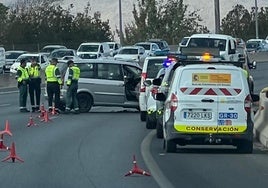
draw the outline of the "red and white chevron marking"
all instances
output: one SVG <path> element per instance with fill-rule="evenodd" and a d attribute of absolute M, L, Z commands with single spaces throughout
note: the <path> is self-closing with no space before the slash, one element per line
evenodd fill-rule
<path fill-rule="evenodd" d="M 183 87 L 185 88 L 180 88 L 181 92 L 182 92 L 187 95 L 221 95 L 230 96 L 234 96 L 238 95 L 241 91 L 241 89 L 233 88 L 201 88 L 191 88 Z"/>

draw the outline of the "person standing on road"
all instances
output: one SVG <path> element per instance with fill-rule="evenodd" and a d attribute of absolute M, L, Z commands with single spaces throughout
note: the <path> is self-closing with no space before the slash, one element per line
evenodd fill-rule
<path fill-rule="evenodd" d="M 58 67 L 56 66 L 58 62 L 58 61 L 56 58 L 52 58 L 49 67 L 48 65 L 45 71 L 45 75 L 47 86 L 46 90 L 47 88 L 48 102 L 49 112 L 52 112 L 52 107 L 53 107 L 52 103 L 54 98 L 54 103 L 55 111 L 59 113 L 60 113 L 59 109 L 60 101 L 60 91 L 62 84 L 61 74 Z"/>
<path fill-rule="evenodd" d="M 20 64 L 17 71 L 16 78 L 18 83 L 19 93 L 19 98 L 20 112 L 30 112 L 26 107 L 28 93 L 28 89 L 29 77 L 28 72 L 26 68 L 26 61 L 25 59 L 21 59 Z"/>
<path fill-rule="evenodd" d="M 71 60 L 70 59 L 67 63 L 69 68 L 68 75 L 67 85 L 68 89 L 67 88 L 66 105 L 66 109 L 65 113 L 68 114 L 71 110 L 72 106 L 76 114 L 80 113 L 79 112 L 79 109 L 77 97 L 78 83 L 78 82 L 80 75 L 80 69 L 76 66 L 74 66 L 74 62 Z"/>
<path fill-rule="evenodd" d="M 32 59 L 31 64 L 31 65 L 28 69 L 28 71 L 30 79 L 29 84 L 29 88 L 30 100 L 32 108 L 32 112 L 39 111 L 40 107 L 41 88 L 41 79 L 40 72 L 41 68 L 39 64 L 37 63 L 35 59 Z"/>

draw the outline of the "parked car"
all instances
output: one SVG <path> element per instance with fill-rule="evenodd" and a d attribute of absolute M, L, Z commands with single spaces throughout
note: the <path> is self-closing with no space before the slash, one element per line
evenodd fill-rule
<path fill-rule="evenodd" d="M 163 69 L 163 63 L 167 56 L 150 56 L 145 59 L 142 70 L 140 86 L 139 102 L 140 114 L 140 120 L 142 121 L 146 121 L 146 128 L 155 128 L 156 120 L 155 116 L 156 112 L 156 108 L 152 100 L 153 96 L 152 92 L 151 92 L 153 88 L 151 85 L 151 81 L 155 78 L 156 78 L 157 74 L 162 67 Z"/>
<path fill-rule="evenodd" d="M 108 43 L 104 42 L 87 42 L 89 43 L 84 43 L 80 44 L 77 50 L 77 55 L 82 58 L 84 58 L 79 55 L 84 53 L 88 54 L 92 54 L 92 57 L 100 58 L 101 57 L 106 57 L 110 56 L 110 49 Z"/>
<path fill-rule="evenodd" d="M 80 68 L 79 88 L 77 95 L 79 106 L 80 112 L 84 113 L 89 111 L 93 106 L 115 106 L 129 108 L 134 108 L 139 109 L 138 96 L 139 91 L 137 86 L 140 81 L 141 67 L 129 62 L 123 61 L 118 61 L 111 59 L 85 59 L 75 62 L 75 65 Z M 65 83 L 62 91 L 63 97 L 62 99 L 64 105 L 67 87 Z M 67 72 L 65 76 L 68 76 Z M 66 78 L 63 80 L 67 80 Z"/>
<path fill-rule="evenodd" d="M 53 58 L 57 58 L 59 60 L 68 60 L 72 59 L 73 60 L 79 58 L 76 53 L 76 50 L 72 49 L 56 49 L 52 51 L 48 57 L 49 60 Z"/>
<path fill-rule="evenodd" d="M 138 65 L 142 66 L 146 57 L 145 50 L 143 47 L 139 46 L 124 46 L 119 49 L 119 51 L 114 57 L 115 60 L 129 61 L 135 63 L 140 64 Z"/>
<path fill-rule="evenodd" d="M 21 55 L 27 53 L 27 51 L 19 50 L 9 50 L 11 51 L 6 51 L 5 54 L 6 61 L 5 62 L 4 68 L 4 72 L 9 72 L 10 70 L 11 65 L 14 63 L 15 63 L 16 59 Z"/>
<path fill-rule="evenodd" d="M 156 43 L 148 42 L 140 42 L 133 45 L 136 46 L 140 46 L 144 48 L 145 50 L 145 52 L 147 56 L 151 56 L 155 55 L 155 52 L 160 51 L 161 51 L 161 50 L 157 44 Z"/>
<path fill-rule="evenodd" d="M 45 55 L 48 56 L 49 56 L 49 55 L 53 50 L 58 49 L 67 49 L 67 47 L 62 45 L 47 45 L 43 47 L 40 51 L 40 53 Z"/>
<path fill-rule="evenodd" d="M 161 50 L 162 51 L 166 51 L 166 52 L 170 51 L 170 48 L 168 44 L 165 40 L 161 39 L 150 39 L 146 42 L 149 42 L 156 43 L 159 47 Z"/>
<path fill-rule="evenodd" d="M 44 69 L 49 65 L 49 61 L 46 55 L 37 53 L 26 53 L 21 55 L 16 59 L 15 63 L 12 64 L 10 68 L 10 72 L 12 73 L 16 73 L 18 68 L 20 65 L 20 63 L 21 59 L 25 59 L 27 63 L 26 67 L 29 67 L 31 64 L 31 60 L 34 59 L 35 59 L 36 62 L 40 65 L 42 70 L 46 70 Z"/>
<path fill-rule="evenodd" d="M 121 47 L 121 44 L 120 44 L 116 42 L 107 42 L 109 46 L 110 50 L 110 55 L 112 56 L 116 55 Z"/>
<path fill-rule="evenodd" d="M 265 40 L 261 39 L 249 39 L 246 43 L 246 51 L 249 53 L 253 53 L 257 52 L 258 49 L 262 47 L 260 46 L 263 45 L 267 43 Z"/>
<path fill-rule="evenodd" d="M 163 116 L 164 148 L 166 152 L 176 152 L 178 145 L 182 146 L 187 145 L 223 145 L 232 145 L 236 146 L 238 151 L 242 153 L 252 153 L 253 149 L 253 136 L 254 116 L 251 102 L 259 100 L 259 96 L 250 94 L 247 80 L 241 67 L 225 64 L 224 65 L 210 62 L 206 63 L 202 62 L 202 66 L 196 64 L 185 64 L 177 68 L 174 72 L 168 94 L 156 93 L 156 99 L 165 102 Z"/>

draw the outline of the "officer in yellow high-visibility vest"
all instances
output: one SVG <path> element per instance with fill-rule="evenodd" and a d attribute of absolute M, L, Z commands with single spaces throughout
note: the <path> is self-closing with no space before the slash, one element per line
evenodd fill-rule
<path fill-rule="evenodd" d="M 78 82 L 80 75 L 80 69 L 76 66 L 74 66 L 74 62 L 71 60 L 70 60 L 67 62 L 69 69 L 68 79 L 66 83 L 68 87 L 67 91 L 66 100 L 66 108 L 65 113 L 69 113 L 71 110 L 71 108 L 73 108 L 76 115 L 77 114 L 79 113 L 79 109 L 77 97 L 78 83 Z"/>
<path fill-rule="evenodd" d="M 41 78 L 40 74 L 41 68 L 40 66 L 35 59 L 32 59 L 31 61 L 31 65 L 32 66 L 28 67 L 28 71 L 30 79 L 29 84 L 29 88 L 30 100 L 32 108 L 32 112 L 39 111 L 40 107 L 40 103 L 41 89 Z"/>
<path fill-rule="evenodd" d="M 21 59 L 20 64 L 17 71 L 16 78 L 18 83 L 19 93 L 19 98 L 20 112 L 30 112 L 26 107 L 28 91 L 28 87 L 29 77 L 26 67 L 27 64 L 25 59 Z"/>
<path fill-rule="evenodd" d="M 47 88 L 48 102 L 49 112 L 52 112 L 53 105 L 53 97 L 54 99 L 54 103 L 55 111 L 59 113 L 60 97 L 60 91 L 62 83 L 61 72 L 60 74 L 59 68 L 55 65 L 57 65 L 58 61 L 56 58 L 52 58 L 52 59 L 49 66 L 46 67 L 45 74 L 45 75 L 47 86 L 46 90 Z"/>

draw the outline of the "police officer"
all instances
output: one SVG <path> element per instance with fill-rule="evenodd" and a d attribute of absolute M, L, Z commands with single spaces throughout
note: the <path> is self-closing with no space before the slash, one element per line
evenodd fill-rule
<path fill-rule="evenodd" d="M 26 107 L 27 98 L 28 92 L 28 87 L 29 77 L 28 72 L 26 68 L 26 61 L 25 59 L 21 59 L 20 64 L 17 71 L 16 78 L 18 82 L 19 94 L 19 98 L 20 112 L 30 112 Z"/>
<path fill-rule="evenodd" d="M 30 100 L 32 108 L 32 112 L 39 111 L 40 105 L 41 87 L 41 81 L 40 72 L 41 68 L 39 64 L 37 63 L 35 59 L 32 59 L 31 64 L 32 65 L 28 68 L 29 78 L 30 76 L 29 87 Z"/>
<path fill-rule="evenodd" d="M 52 59 L 49 66 L 48 65 L 45 71 L 45 75 L 47 84 L 48 104 L 49 110 L 50 113 L 52 110 L 52 106 L 53 100 L 54 98 L 55 110 L 55 111 L 59 113 L 60 97 L 60 91 L 62 83 L 61 75 L 59 69 L 56 65 L 57 65 L 58 61 L 56 58 L 52 58 Z"/>
<path fill-rule="evenodd" d="M 66 100 L 66 108 L 65 113 L 69 113 L 71 109 L 72 106 L 76 114 L 80 113 L 79 112 L 79 109 L 77 97 L 78 84 L 78 80 L 80 76 L 80 69 L 76 66 L 74 66 L 74 62 L 71 60 L 70 60 L 67 62 L 69 69 L 68 73 L 69 72 L 68 76 L 67 85 L 68 86 Z"/>

